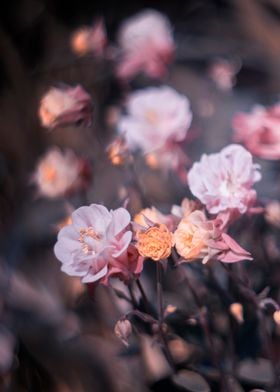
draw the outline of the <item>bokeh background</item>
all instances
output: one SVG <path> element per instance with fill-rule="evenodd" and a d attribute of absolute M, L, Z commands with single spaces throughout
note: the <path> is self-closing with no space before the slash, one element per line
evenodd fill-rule
<path fill-rule="evenodd" d="M 1 253 L 0 344 L 3 391 L 174 391 L 184 387 L 171 380 L 168 367 L 159 349 L 151 344 L 151 338 L 148 333 L 133 342 L 126 350 L 113 334 L 115 321 L 128 309 L 125 301 L 114 297 L 111 289 L 99 287 L 90 296 L 77 280 L 63 274 L 52 250 L 56 237 L 55 225 L 66 215 L 65 201 L 38 198 L 30 179 L 39 158 L 50 146 L 70 147 L 79 155 L 88 159 L 92 165 L 92 183 L 86 195 L 73 196 L 68 202 L 77 207 L 87 202 L 103 203 L 110 208 L 117 208 L 128 195 L 131 199 L 133 213 L 142 207 L 125 168 L 112 166 L 104 150 L 114 134 L 106 121 L 108 110 L 122 104 L 124 91 L 114 77 L 110 63 L 88 56 L 78 57 L 71 51 L 69 40 L 74 29 L 92 23 L 98 16 L 103 16 L 110 41 L 114 42 L 119 25 L 127 17 L 145 8 L 154 8 L 166 14 L 172 23 L 177 47 L 175 60 L 164 82 L 189 97 L 194 117 L 189 138 L 183 147 L 191 160 L 196 160 L 204 153 L 216 152 L 232 141 L 231 120 L 235 112 L 248 110 L 256 103 L 269 105 L 280 99 L 280 2 L 276 0 L 237 0 L 135 1 L 131 2 L 82 0 L 78 1 L 11 0 L 1 4 L 0 27 L 0 246 Z M 80 126 L 61 128 L 48 132 L 39 125 L 38 112 L 40 98 L 49 87 L 61 83 L 80 84 L 92 95 L 94 106 L 93 125 L 90 129 Z M 186 326 L 185 320 L 194 312 L 191 296 L 183 282 L 177 287 L 175 272 L 166 282 L 166 301 L 186 310 L 172 323 L 179 340 L 173 351 L 179 356 L 178 364 L 201 363 L 212 391 L 218 390 L 218 380 L 210 371 L 207 350 L 198 326 Z M 262 218 L 254 218 L 249 231 L 240 238 L 257 258 L 254 267 L 248 267 L 254 287 L 258 292 L 268 286 L 277 299 L 280 280 L 278 231 L 269 229 Z M 136 174 L 149 203 L 165 211 L 189 193 L 174 174 L 165 174 L 147 167 L 140 158 L 136 163 Z M 208 299 L 213 309 L 213 329 L 226 358 L 229 329 L 223 316 L 223 306 L 218 299 L 218 289 L 210 286 L 210 277 L 195 265 L 189 272 L 195 284 L 202 278 L 202 296 L 211 289 L 212 297 Z M 233 338 L 232 343 L 236 348 L 236 361 L 263 356 L 255 320 L 248 309 L 248 319 Z M 260 201 L 280 198 L 279 162 L 255 160 L 262 164 L 263 179 L 257 186 Z M 221 57 L 238 65 L 235 87 L 221 91 L 209 76 L 209 66 Z M 246 380 L 234 385 L 232 391 L 249 390 L 254 387 L 269 387 L 269 373 L 266 362 L 261 368 L 265 375 L 261 380 Z M 147 265 L 143 278 L 148 294 L 154 296 L 154 265 Z M 131 90 L 159 83 L 141 76 L 131 82 Z M 272 243 L 274 252 L 268 265 L 264 245 L 265 241 Z M 215 266 L 214 271 L 222 285 L 224 281 L 223 269 Z M 278 355 L 279 337 L 274 330 L 274 355 Z M 240 236 L 242 222 L 233 229 Z"/>

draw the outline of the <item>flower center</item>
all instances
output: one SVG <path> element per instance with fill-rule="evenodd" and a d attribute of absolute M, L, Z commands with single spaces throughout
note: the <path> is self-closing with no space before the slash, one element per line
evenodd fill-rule
<path fill-rule="evenodd" d="M 84 228 L 80 229 L 80 235 L 78 239 L 79 242 L 81 242 L 82 249 L 83 253 L 88 254 L 90 253 L 95 254 L 96 252 L 93 248 L 94 242 L 91 240 L 99 241 L 102 239 L 102 235 L 98 233 L 95 232 L 92 227 L 87 227 L 89 228 Z"/>
<path fill-rule="evenodd" d="M 146 120 L 152 124 L 154 124 L 158 123 L 159 119 L 159 117 L 157 113 L 155 111 L 151 110 L 148 110 L 145 112 L 145 116 Z"/>
<path fill-rule="evenodd" d="M 57 174 L 57 173 L 56 169 L 52 166 L 48 164 L 45 164 L 42 170 L 42 175 L 43 179 L 45 182 L 49 182 L 51 183 L 55 181 Z"/>

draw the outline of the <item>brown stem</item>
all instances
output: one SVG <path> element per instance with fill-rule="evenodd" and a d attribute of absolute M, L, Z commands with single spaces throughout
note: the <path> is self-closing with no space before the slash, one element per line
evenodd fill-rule
<path fill-rule="evenodd" d="M 160 261 L 159 260 L 156 264 L 157 287 L 157 300 L 158 306 L 159 334 L 161 341 L 164 354 L 172 370 L 175 371 L 175 367 L 174 363 L 168 344 L 168 339 L 167 339 L 163 324 L 164 316 L 163 298 L 162 289 L 162 266 Z"/>

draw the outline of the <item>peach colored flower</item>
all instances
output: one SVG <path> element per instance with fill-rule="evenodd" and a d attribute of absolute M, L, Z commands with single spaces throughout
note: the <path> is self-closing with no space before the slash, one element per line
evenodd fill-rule
<path fill-rule="evenodd" d="M 62 271 L 71 276 L 80 276 L 83 283 L 97 282 L 108 274 L 110 262 L 114 265 L 121 257 L 126 257 L 132 237 L 132 233 L 128 227 L 130 223 L 130 214 L 124 208 L 108 211 L 106 207 L 96 204 L 92 204 L 89 206 L 82 206 L 72 213 L 72 223 L 59 231 L 57 242 L 54 248 L 55 255 L 62 264 Z"/>
<path fill-rule="evenodd" d="M 75 86 L 76 87 L 65 86 L 61 88 L 51 87 L 43 97 L 40 102 L 39 116 L 42 126 L 52 129 L 58 126 L 62 126 L 76 123 L 80 121 L 87 125 L 87 126 L 91 124 L 91 98 L 87 92 L 79 85 Z"/>
<path fill-rule="evenodd" d="M 207 256 L 208 252 L 207 239 L 209 238 L 210 234 L 206 227 L 204 227 L 204 223 L 206 223 L 206 218 L 205 214 L 201 211 L 194 211 L 185 218 L 182 219 L 174 233 L 175 246 L 178 253 L 181 256 L 186 260 L 192 260 L 198 258 L 203 258 Z"/>
<path fill-rule="evenodd" d="M 243 146 L 232 144 L 222 149 L 219 153 L 207 155 L 204 154 L 199 162 L 194 163 L 188 174 L 188 181 L 191 192 L 204 204 L 210 213 L 215 214 L 223 211 L 236 209 L 242 214 L 246 212 L 252 205 L 256 198 L 256 191 L 252 188 L 253 184 L 261 179 L 261 175 L 259 171 L 259 165 L 253 163 L 252 156 Z"/>
<path fill-rule="evenodd" d="M 61 151 L 58 147 L 53 147 L 41 158 L 33 175 L 32 180 L 37 186 L 39 195 L 51 198 L 60 197 L 78 189 L 84 185 L 83 169 L 85 165 L 84 161 L 76 156 L 73 151 L 69 150 Z"/>
<path fill-rule="evenodd" d="M 145 10 L 128 19 L 121 25 L 118 36 L 118 40 L 121 53 L 121 60 L 117 69 L 117 75 L 123 79 L 129 79 L 141 71 L 144 72 L 151 77 L 160 78 L 165 75 L 168 63 L 172 60 L 175 49 L 171 26 L 167 18 L 160 13 L 154 10 Z"/>
<path fill-rule="evenodd" d="M 136 246 L 140 254 L 144 257 L 150 258 L 155 261 L 166 259 L 171 253 L 171 249 L 173 244 L 173 240 L 172 233 L 168 229 L 166 225 L 162 224 L 155 224 L 155 225 L 145 230 L 137 231 L 136 236 L 137 241 Z"/>
<path fill-rule="evenodd" d="M 74 32 L 71 38 L 70 42 L 72 50 L 78 55 L 82 56 L 88 53 L 92 53 L 98 56 L 103 55 L 105 48 L 107 44 L 107 36 L 105 28 L 103 19 L 101 18 L 91 27 L 84 27 L 79 29 Z"/>
<path fill-rule="evenodd" d="M 127 111 L 127 115 L 121 117 L 118 126 L 120 134 L 124 136 L 129 146 L 133 151 L 139 149 L 146 153 L 150 153 L 156 150 L 166 147 L 171 142 L 178 142 L 184 140 L 187 134 L 192 118 L 192 114 L 189 107 L 189 100 L 184 96 L 180 94 L 170 87 L 166 86 L 160 87 L 152 87 L 132 93 L 129 97 L 126 107 Z"/>
<path fill-rule="evenodd" d="M 266 108 L 260 105 L 254 106 L 250 113 L 238 113 L 234 116 L 232 124 L 234 131 L 234 140 L 243 143 L 251 153 L 264 159 L 272 160 L 276 160 L 280 159 L 280 103 L 278 103 L 273 106 L 266 109 Z"/>
<path fill-rule="evenodd" d="M 174 234 L 175 247 L 179 255 L 183 257 L 184 261 L 191 261 L 195 259 L 201 259 L 204 264 L 210 259 L 214 258 L 223 262 L 230 263 L 246 259 L 252 259 L 251 254 L 242 248 L 227 234 L 222 229 L 222 222 L 217 218 L 209 221 L 203 211 L 196 210 L 181 220 Z"/>
<path fill-rule="evenodd" d="M 116 166 L 120 166 L 124 164 L 130 160 L 131 158 L 130 152 L 128 146 L 124 137 L 120 136 L 116 138 L 107 146 L 106 150 L 107 154 L 107 155 L 112 164 Z"/>

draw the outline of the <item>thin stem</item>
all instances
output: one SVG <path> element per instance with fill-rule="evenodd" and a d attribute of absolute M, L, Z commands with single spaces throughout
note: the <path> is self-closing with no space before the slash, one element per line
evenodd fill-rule
<path fill-rule="evenodd" d="M 162 276 L 161 269 L 162 267 L 160 262 L 157 262 L 156 265 L 157 283 L 157 293 L 158 311 L 158 316 L 160 324 L 162 324 L 163 320 L 163 316 L 164 312 L 163 305 L 162 286 Z"/>
<path fill-rule="evenodd" d="M 131 299 L 131 301 L 135 310 L 136 309 L 138 308 L 138 304 L 132 288 L 131 284 L 128 284 L 128 288 Z"/>
<path fill-rule="evenodd" d="M 136 283 L 139 290 L 141 294 L 143 301 L 144 306 L 146 311 L 148 311 L 150 307 L 149 302 L 146 295 L 145 291 L 140 280 L 141 279 L 136 279 Z"/>
<path fill-rule="evenodd" d="M 161 340 L 163 352 L 164 352 L 165 357 L 173 371 L 175 371 L 175 367 L 173 359 L 168 345 L 168 341 L 166 335 L 163 324 L 164 316 L 163 298 L 162 289 L 162 266 L 160 261 L 159 260 L 156 264 L 157 287 L 157 302 L 158 306 L 159 334 Z"/>

